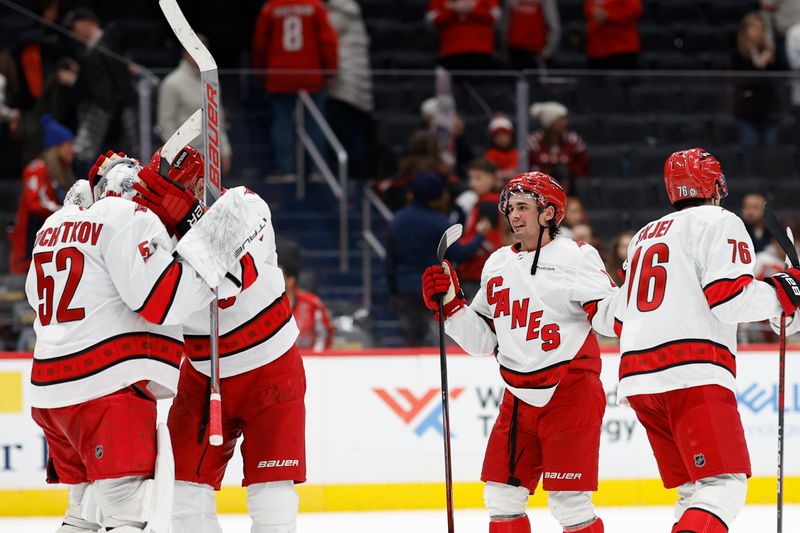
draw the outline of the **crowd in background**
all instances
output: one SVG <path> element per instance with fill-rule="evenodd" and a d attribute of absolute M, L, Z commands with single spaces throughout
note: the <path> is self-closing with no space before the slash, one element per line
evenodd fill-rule
<path fill-rule="evenodd" d="M 592 147 L 570 123 L 570 110 L 562 101 L 536 101 L 529 110 L 532 127 L 526 138 L 526 160 L 518 150 L 514 118 L 492 110 L 482 147 L 466 141 L 467 122 L 456 113 L 442 136 L 443 97 L 432 96 L 421 103 L 408 101 L 408 115 L 419 112 L 418 128 L 408 140 L 406 150 L 382 165 L 377 132 L 384 126 L 374 120 L 375 103 L 370 56 L 371 39 L 358 2 L 351 0 L 253 0 L 242 2 L 222 16 L 245 22 L 239 35 L 227 40 L 217 26 L 202 18 L 200 27 L 210 38 L 202 37 L 223 67 L 256 68 L 261 99 L 253 100 L 249 90 L 228 93 L 226 105 L 238 97 L 264 105 L 266 122 L 261 124 L 265 149 L 253 154 L 238 154 L 233 131 L 221 130 L 222 168 L 225 175 L 246 165 L 255 166 L 258 180 L 281 182 L 297 180 L 294 109 L 297 92 L 306 90 L 348 152 L 350 176 L 367 179 L 396 215 L 391 229 L 388 281 L 393 307 L 403 322 L 407 342 L 431 343 L 431 334 L 419 296 L 419 273 L 432 261 L 415 232 L 435 233 L 456 220 L 465 224 L 465 237 L 453 252 L 465 290 L 475 292 L 482 263 L 494 249 L 511 242 L 506 225 L 496 208 L 498 191 L 519 169 L 543 171 L 557 178 L 570 195 L 563 235 L 594 244 L 606 256 L 609 274 L 617 280 L 630 231 L 603 242 L 598 238 L 577 194 L 576 184 L 592 175 Z M 32 239 L 41 222 L 60 206 L 66 191 L 77 176 L 83 176 L 98 154 L 111 147 L 147 160 L 150 154 L 141 154 L 136 84 L 152 82 L 152 75 L 129 58 L 148 28 L 119 25 L 104 2 L 39 0 L 28 6 L 46 21 L 72 31 L 73 39 L 33 21 L 0 50 L 0 179 L 23 179 L 15 223 L 9 227 L 9 272 L 21 274 L 27 270 Z M 562 23 L 557 0 L 429 0 L 424 17 L 438 36 L 437 64 L 454 74 L 454 80 L 471 79 L 478 88 L 487 78 L 464 78 L 458 71 L 537 68 L 550 66 L 560 53 Z M 776 71 L 800 68 L 800 0 L 765 0 L 743 18 L 727 67 L 742 71 Z M 645 9 L 642 0 L 586 0 L 584 7 L 586 65 L 592 69 L 635 69 L 641 65 L 642 44 L 637 25 Z M 778 141 L 776 84 L 768 78 L 743 78 L 736 83 L 734 110 L 741 147 L 769 147 Z M 200 105 L 199 72 L 189 54 L 176 55 L 177 65 L 157 83 L 154 142 L 161 143 Z M 768 271 L 777 256 L 752 206 L 759 196 L 746 195 L 741 212 L 761 255 L 759 266 Z M 307 118 L 306 129 L 332 169 L 334 157 L 315 121 Z M 315 161 L 309 161 L 312 180 L 322 171 Z M 800 104 L 800 87 L 796 87 L 796 103 Z M 202 138 L 192 144 L 202 150 Z M 221 123 L 231 125 L 225 113 Z"/>

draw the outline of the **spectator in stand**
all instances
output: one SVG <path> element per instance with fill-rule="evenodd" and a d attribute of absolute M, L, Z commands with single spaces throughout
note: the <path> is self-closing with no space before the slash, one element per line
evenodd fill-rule
<path fill-rule="evenodd" d="M 488 131 L 490 141 L 490 145 L 483 157 L 493 162 L 496 166 L 499 179 L 504 180 L 509 179 L 519 172 L 519 154 L 518 149 L 514 143 L 514 129 L 513 124 L 509 118 L 501 114 L 496 114 L 489 124 Z"/>
<path fill-rule="evenodd" d="M 734 106 L 734 113 L 737 119 L 742 148 L 774 146 L 777 141 L 777 122 L 776 115 L 779 111 L 780 99 L 773 80 L 755 77 L 738 80 Z M 758 12 L 751 12 L 743 17 L 737 37 L 737 51 L 733 54 L 732 65 L 734 70 L 758 72 L 776 70 L 775 50 L 766 38 L 764 20 Z"/>
<path fill-rule="evenodd" d="M 631 231 L 626 231 L 619 234 L 612 240 L 610 249 L 606 263 L 606 269 L 609 274 L 617 285 L 622 287 L 624 279 L 624 272 L 623 265 L 627 258 L 628 247 L 635 232 Z"/>
<path fill-rule="evenodd" d="M 494 251 L 505 245 L 506 235 L 504 229 L 504 222 L 499 216 L 497 206 L 499 202 L 497 169 L 495 165 L 487 159 L 477 159 L 468 165 L 468 182 L 470 190 L 461 197 L 468 194 L 474 198 L 467 216 L 461 241 L 467 243 L 473 240 L 476 235 L 481 234 L 485 236 L 481 245 L 472 256 L 460 263 L 457 270 L 463 291 L 467 301 L 471 301 L 480 288 L 481 274 L 485 262 Z"/>
<path fill-rule="evenodd" d="M 293 117 L 297 92 L 306 90 L 321 112 L 325 112 L 325 86 L 330 78 L 335 75 L 338 64 L 338 43 L 336 33 L 330 23 L 327 12 L 319 0 L 272 0 L 265 3 L 260 12 L 254 28 L 251 59 L 253 68 L 268 70 L 264 83 L 272 112 L 271 139 L 274 158 L 273 178 L 292 180 L 296 171 L 294 124 Z M 305 125 L 312 141 L 324 153 L 325 140 L 315 121 L 306 113 Z M 301 74 L 297 71 L 316 71 Z M 312 172 L 319 170 L 312 164 Z"/>
<path fill-rule="evenodd" d="M 560 227 L 561 229 L 561 235 L 573 239 L 572 228 L 581 224 L 588 224 L 589 222 L 588 216 L 584 208 L 581 200 L 576 196 L 568 196 L 566 206 L 564 219 Z"/>
<path fill-rule="evenodd" d="M 741 217 L 745 225 L 745 227 L 753 242 L 753 247 L 754 253 L 762 252 L 770 242 L 771 236 L 763 222 L 763 211 L 766 198 L 762 193 L 752 192 L 745 195 L 742 200 L 741 211 Z"/>
<path fill-rule="evenodd" d="M 412 203 L 398 211 L 390 224 L 387 251 L 387 274 L 391 305 L 399 319 L 408 346 L 432 346 L 438 343 L 437 329 L 419 296 L 421 289 L 421 277 L 424 270 L 436 261 L 436 249 L 441 236 L 450 225 L 447 214 L 449 209 L 449 194 L 442 178 L 434 173 L 423 171 L 418 173 L 411 184 Z M 472 256 L 483 243 L 484 237 L 479 231 L 469 243 L 457 242 L 448 249 L 447 257 L 452 261 L 462 261 Z M 484 222 L 480 229 L 485 233 L 491 228 Z"/>
<path fill-rule="evenodd" d="M 19 137 L 18 133 L 20 124 L 21 112 L 17 105 L 18 85 L 18 78 L 14 62 L 10 55 L 0 50 L 0 176 L 9 176 L 18 175 L 22 165 L 20 158 L 20 153 L 18 141 Z"/>
<path fill-rule="evenodd" d="M 542 63 L 547 61 L 558 48 L 561 36 L 561 29 L 558 8 L 556 0 L 511 0 L 505 4 L 507 27 L 506 40 L 510 65 L 513 69 L 517 70 L 538 68 Z"/>
<path fill-rule="evenodd" d="M 448 70 L 487 70 L 495 67 L 493 56 L 495 49 L 495 27 L 502 13 L 498 0 L 429 0 L 427 11 L 427 20 L 435 26 L 439 35 L 439 63 Z"/>
<path fill-rule="evenodd" d="M 188 52 L 183 49 L 178 66 L 163 79 L 158 92 L 157 119 L 162 141 L 166 141 L 196 110 L 202 108 L 202 95 L 199 68 Z M 222 174 L 228 174 L 231 167 L 232 151 L 223 116 L 220 120 L 220 136 L 219 141 L 221 158 L 220 162 Z M 203 154 L 205 139 L 199 136 L 190 144 Z M 200 39 L 207 48 L 209 44 L 205 37 L 200 34 Z"/>
<path fill-rule="evenodd" d="M 370 38 L 366 30 L 359 5 L 353 0 L 328 0 L 327 6 L 331 23 L 338 35 L 338 72 L 336 77 L 332 79 L 328 91 L 327 114 L 330 125 L 348 154 L 348 173 L 354 177 L 364 178 L 374 176 L 375 168 L 376 141 L 375 122 L 371 114 L 374 108 L 372 83 L 369 54 Z"/>
<path fill-rule="evenodd" d="M 779 68 L 784 69 L 792 68 L 790 62 L 787 57 L 787 49 L 785 48 L 789 33 L 789 29 L 793 26 L 800 24 L 800 0 L 761 0 L 760 6 L 763 11 L 763 18 L 767 35 L 768 42 L 772 43 L 776 51 L 776 58 Z"/>
<path fill-rule="evenodd" d="M 138 153 L 138 124 L 136 110 L 138 99 L 128 65 L 99 51 L 102 47 L 124 56 L 121 32 L 105 32 L 101 28 L 97 17 L 90 9 L 80 7 L 71 11 L 66 15 L 64 26 L 76 33 L 86 49 L 79 59 L 80 68 L 75 87 L 77 106 L 78 127 L 75 139 L 75 155 L 81 170 L 87 170 L 96 159 L 98 153 L 105 151 L 108 146 L 114 146 L 129 154 Z"/>
<path fill-rule="evenodd" d="M 74 154 L 74 134 L 49 116 L 44 116 L 42 120 L 42 127 L 44 132 L 43 151 L 40 157 L 30 162 L 23 171 L 23 186 L 14 226 L 9 232 L 10 250 L 10 273 L 15 274 L 25 274 L 29 268 L 35 235 L 47 217 L 59 209 L 67 192 L 76 179 L 72 169 Z"/>
<path fill-rule="evenodd" d="M 331 348 L 334 336 L 334 328 L 331 322 L 327 308 L 316 294 L 298 288 L 299 263 L 280 260 L 280 267 L 284 274 L 286 295 L 289 300 L 295 320 L 299 330 L 299 334 L 295 343 L 298 348 L 310 350 L 317 352 Z"/>
<path fill-rule="evenodd" d="M 589 67 L 599 69 L 635 69 L 638 65 L 638 55 L 641 49 L 637 23 L 643 12 L 641 0 L 585 0 L 584 7 L 584 12 L 586 19 L 586 52 Z"/>
<path fill-rule="evenodd" d="M 52 76 L 61 60 L 67 55 L 68 45 L 63 36 L 50 27 L 40 24 L 34 24 L 20 32 L 16 56 L 20 71 L 20 106 L 23 110 L 27 111 L 33 108 L 41 97 L 48 79 Z M 58 23 L 60 8 L 60 0 L 37 0 L 33 10 L 45 20 L 51 23 Z"/>
<path fill-rule="evenodd" d="M 559 181 L 568 194 L 574 194 L 574 180 L 587 177 L 589 160 L 586 146 L 580 135 L 573 131 L 568 131 L 568 111 L 565 106 L 557 102 L 548 102 L 534 103 L 530 109 L 531 116 L 541 124 L 542 128 L 530 134 L 528 138 L 529 164 L 531 171 L 539 171 L 549 174 Z"/>
<path fill-rule="evenodd" d="M 450 173 L 454 173 L 463 179 L 466 177 L 466 167 L 473 159 L 473 153 L 464 135 L 465 124 L 460 115 L 456 114 L 451 134 L 453 147 L 455 154 L 455 167 L 450 169 Z M 420 112 L 425 123 L 427 130 L 436 134 L 436 117 L 438 110 L 438 101 L 437 97 L 432 97 L 424 100 L 420 107 Z"/>

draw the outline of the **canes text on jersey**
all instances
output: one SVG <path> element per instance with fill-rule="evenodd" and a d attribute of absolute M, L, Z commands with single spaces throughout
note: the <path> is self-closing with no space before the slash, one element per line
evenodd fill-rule
<path fill-rule="evenodd" d="M 529 312 L 529 298 L 510 300 L 510 288 L 502 288 L 503 276 L 497 276 L 490 279 L 487 284 L 487 301 L 490 306 L 494 306 L 493 318 L 511 315 L 511 330 L 522 327 L 527 328 L 526 340 L 530 341 L 541 337 L 543 351 L 549 351 L 557 348 L 560 344 L 560 334 L 558 324 L 553 323 L 541 325 L 541 319 L 543 315 L 543 310 L 536 310 Z"/>
<path fill-rule="evenodd" d="M 37 233 L 35 246 L 49 247 L 54 246 L 58 243 L 72 243 L 77 242 L 87 244 L 96 245 L 101 231 L 103 227 L 102 223 L 84 221 L 78 222 L 66 221 L 59 226 L 46 228 Z"/>

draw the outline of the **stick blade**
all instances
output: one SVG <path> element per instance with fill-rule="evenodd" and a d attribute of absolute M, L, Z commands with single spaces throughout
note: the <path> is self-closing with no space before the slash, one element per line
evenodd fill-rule
<path fill-rule="evenodd" d="M 171 164 L 178 153 L 182 148 L 190 143 L 202 133 L 202 120 L 203 118 L 201 109 L 197 109 L 172 135 L 164 144 L 161 153 L 162 158 Z"/>
<path fill-rule="evenodd" d="M 439 242 L 437 249 L 437 257 L 439 264 L 444 260 L 444 256 L 448 248 L 461 237 L 463 230 L 463 226 L 460 224 L 454 224 L 447 229 L 443 234 Z"/>
<path fill-rule="evenodd" d="M 178 5 L 176 0 L 159 0 L 159 5 L 169 24 L 178 39 L 184 48 L 196 62 L 200 71 L 214 70 L 218 67 L 213 57 L 192 29 Z"/>

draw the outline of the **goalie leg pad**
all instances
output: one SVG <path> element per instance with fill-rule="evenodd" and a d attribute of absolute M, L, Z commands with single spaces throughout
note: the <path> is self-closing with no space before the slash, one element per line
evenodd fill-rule
<path fill-rule="evenodd" d="M 103 524 L 106 529 L 117 528 L 124 526 L 131 526 L 143 529 L 146 523 L 149 505 L 152 492 L 153 481 L 139 476 L 129 476 L 120 478 L 98 480 L 93 483 L 96 500 L 103 518 Z"/>
<path fill-rule="evenodd" d="M 213 489 L 210 485 L 181 481 L 176 481 L 174 492 L 174 503 L 172 513 L 172 533 L 223 533 L 216 514 L 216 503 Z"/>
<path fill-rule="evenodd" d="M 594 509 L 592 503 L 592 493 L 587 491 L 552 491 L 548 493 L 548 506 L 552 514 L 563 528 L 567 529 L 578 525 L 590 523 L 595 517 Z"/>
<path fill-rule="evenodd" d="M 529 493 L 528 489 L 524 487 L 517 487 L 505 484 L 493 482 L 486 482 L 484 490 L 484 502 L 491 518 L 500 517 L 514 517 L 524 515 L 526 511 Z"/>
<path fill-rule="evenodd" d="M 295 533 L 299 502 L 299 497 L 295 489 L 294 481 L 278 481 L 254 484 L 247 487 L 247 502 L 250 515 L 253 521 L 251 533 Z"/>
<path fill-rule="evenodd" d="M 61 526 L 55 533 L 84 533 L 88 532 L 95 533 L 101 529 L 98 521 L 85 519 L 82 514 L 84 497 L 89 484 L 87 482 L 68 486 L 68 506 Z"/>

